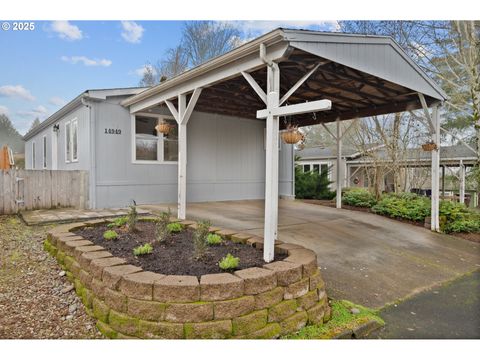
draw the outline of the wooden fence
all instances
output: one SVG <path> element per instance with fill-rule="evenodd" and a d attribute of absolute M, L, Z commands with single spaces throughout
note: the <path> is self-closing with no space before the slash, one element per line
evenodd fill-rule
<path fill-rule="evenodd" d="M 19 170 L 12 169 L 8 170 L 0 170 L 0 214 L 13 214 L 23 210 L 46 209 L 69 207 L 84 209 L 88 207 L 88 172 L 77 170 L 72 171 L 56 170 Z"/>

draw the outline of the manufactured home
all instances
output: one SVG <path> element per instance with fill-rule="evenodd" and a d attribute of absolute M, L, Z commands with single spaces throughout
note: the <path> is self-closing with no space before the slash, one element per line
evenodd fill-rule
<path fill-rule="evenodd" d="M 126 207 L 134 200 L 137 204 L 170 203 L 177 201 L 178 125 L 166 107 L 146 110 L 132 115 L 120 102 L 145 90 L 145 88 L 87 90 L 81 94 L 26 135 L 26 169 L 67 170 L 87 170 L 89 175 L 89 208 Z M 188 202 L 252 199 L 264 198 L 265 170 L 265 123 L 259 120 L 194 111 L 189 122 L 187 179 L 188 187 Z M 280 196 L 293 197 L 293 146 L 279 142 Z M 155 128 L 162 121 L 168 122 L 171 129 L 167 135 L 158 132 Z"/>
<path fill-rule="evenodd" d="M 294 148 L 280 141 L 280 132 L 297 127 L 336 122 L 337 163 L 337 178 L 340 178 L 342 138 L 340 121 L 370 116 L 423 109 L 432 140 L 437 146 L 431 157 L 432 179 L 432 230 L 439 230 L 439 189 L 440 107 L 447 97 L 443 90 L 413 61 L 393 39 L 387 37 L 282 29 L 276 29 L 149 89 L 118 89 L 111 92 L 135 92 L 131 94 L 111 95 L 107 90 L 97 99 L 94 91 L 82 93 L 76 103 L 54 115 L 26 136 L 28 168 L 48 168 L 50 146 L 43 136 L 48 135 L 55 139 L 50 161 L 58 168 L 83 168 L 89 171 L 90 185 L 90 208 L 124 206 L 133 199 L 138 203 L 177 202 L 179 218 L 186 219 L 186 202 L 249 199 L 265 199 L 264 238 L 264 260 L 272 261 L 277 232 L 279 196 L 294 197 Z M 167 136 L 157 134 L 156 126 L 166 122 L 174 128 Z M 341 207 L 341 184 L 337 181 L 337 207 Z"/>

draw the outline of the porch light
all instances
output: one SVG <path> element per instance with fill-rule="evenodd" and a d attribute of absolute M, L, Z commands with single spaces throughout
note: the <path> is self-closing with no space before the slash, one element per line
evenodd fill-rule
<path fill-rule="evenodd" d="M 155 128 L 158 132 L 167 135 L 170 131 L 171 127 L 170 126 L 166 121 L 162 119 L 162 120 L 159 121 Z"/>

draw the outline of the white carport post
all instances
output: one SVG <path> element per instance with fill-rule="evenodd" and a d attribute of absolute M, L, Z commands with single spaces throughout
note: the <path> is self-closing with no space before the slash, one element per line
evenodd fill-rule
<path fill-rule="evenodd" d="M 342 166 L 341 162 L 342 152 L 342 138 L 340 120 L 338 117 L 336 120 L 336 147 L 337 151 L 336 166 L 336 208 L 340 209 L 342 205 L 342 181 L 343 183 L 342 174 Z"/>
<path fill-rule="evenodd" d="M 460 166 L 459 164 L 460 169 L 459 180 L 460 180 L 459 198 L 459 202 L 463 204 L 465 203 L 465 167 L 463 163 L 463 160 L 460 160 Z"/>
<path fill-rule="evenodd" d="M 196 88 L 194 91 L 188 104 L 186 104 L 186 94 L 178 94 L 178 111 L 170 101 L 164 101 L 178 124 L 178 204 L 177 217 L 180 219 L 186 219 L 186 181 L 187 159 L 187 124 L 202 90 L 201 88 Z"/>
<path fill-rule="evenodd" d="M 267 108 L 268 114 L 266 118 L 266 175 L 265 198 L 265 215 L 264 238 L 264 261 L 271 262 L 274 258 L 274 247 L 277 236 L 278 216 L 278 177 L 279 155 L 278 151 L 279 137 L 279 116 L 274 116 L 270 110 L 279 107 L 280 73 L 277 63 L 273 63 L 267 67 Z"/>
<path fill-rule="evenodd" d="M 439 232 L 440 231 L 439 216 L 439 205 L 440 197 L 439 199 L 440 179 L 440 121 L 439 114 L 438 105 L 434 105 L 432 113 L 432 138 L 433 142 L 437 145 L 435 150 L 432 151 L 432 165 L 431 206 L 431 230 Z"/>

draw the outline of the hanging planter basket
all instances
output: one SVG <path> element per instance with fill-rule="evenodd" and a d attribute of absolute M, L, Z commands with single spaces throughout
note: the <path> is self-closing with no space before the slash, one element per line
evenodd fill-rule
<path fill-rule="evenodd" d="M 422 144 L 422 148 L 424 152 L 425 151 L 429 152 L 433 151 L 437 149 L 437 147 L 436 143 L 432 142 L 427 142 L 429 143 Z"/>
<path fill-rule="evenodd" d="M 295 144 L 303 140 L 304 139 L 304 135 L 295 127 L 290 125 L 288 125 L 286 129 L 281 133 L 282 139 L 285 143 L 290 144 Z"/>
<path fill-rule="evenodd" d="M 170 131 L 170 126 L 167 122 L 163 121 L 162 121 L 158 123 L 158 124 L 155 128 L 157 131 L 163 134 L 167 135 Z"/>

